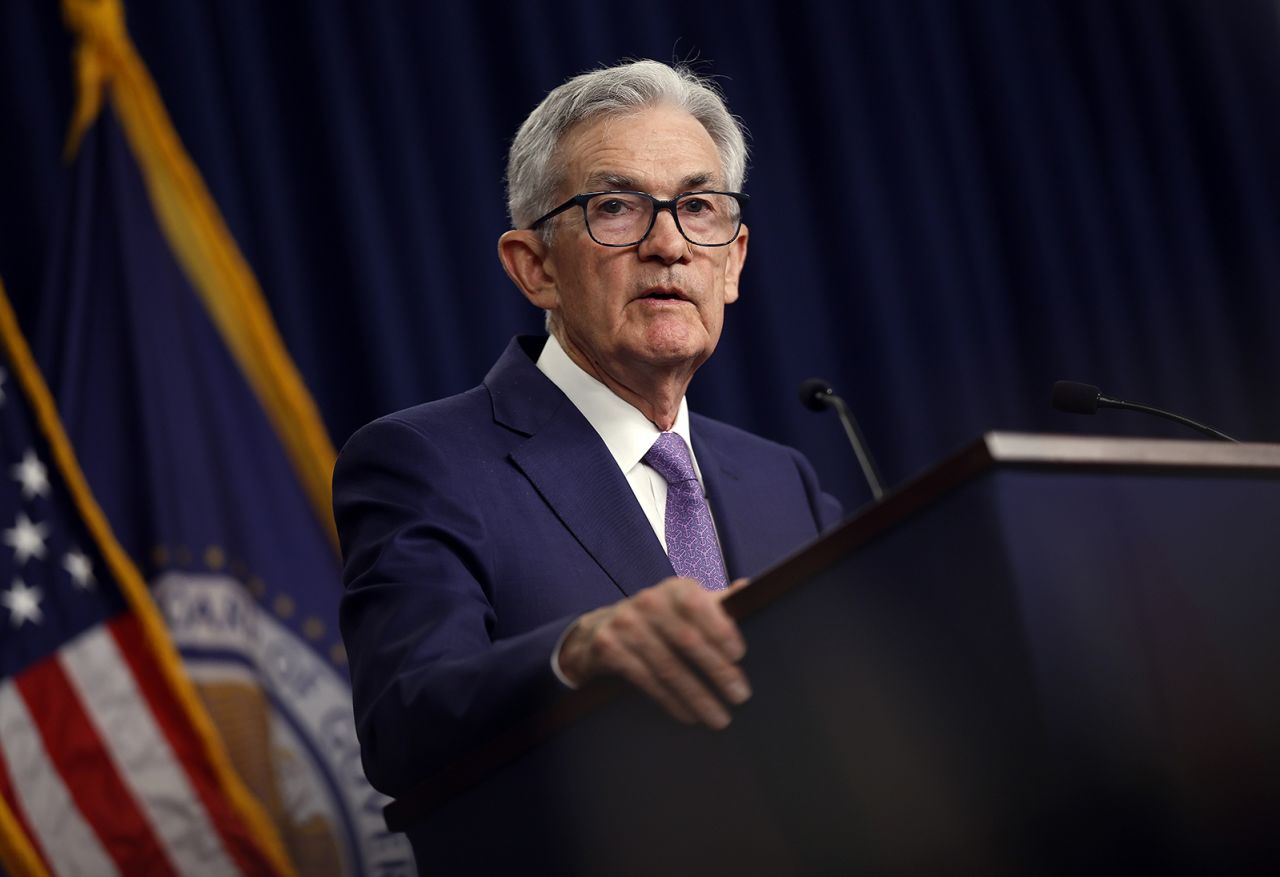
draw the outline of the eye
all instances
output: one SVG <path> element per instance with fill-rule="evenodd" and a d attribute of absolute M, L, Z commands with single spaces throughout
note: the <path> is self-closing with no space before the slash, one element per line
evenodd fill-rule
<path fill-rule="evenodd" d="M 680 212 L 691 215 L 698 215 L 711 212 L 714 212 L 714 205 L 708 198 L 694 196 L 685 199 L 680 202 Z"/>
<path fill-rule="evenodd" d="M 592 215 L 601 219 L 615 219 L 631 217 L 644 208 L 637 198 L 622 193 L 601 195 L 591 200 L 588 208 Z"/>

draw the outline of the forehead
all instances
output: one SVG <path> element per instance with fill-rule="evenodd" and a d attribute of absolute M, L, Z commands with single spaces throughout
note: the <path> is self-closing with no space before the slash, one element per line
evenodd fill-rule
<path fill-rule="evenodd" d="M 687 112 L 673 107 L 661 106 L 582 122 L 566 133 L 561 145 L 564 162 L 566 187 L 576 192 L 594 189 L 629 188 L 670 195 L 697 185 L 723 187 L 723 177 L 718 149 L 703 125 Z"/>

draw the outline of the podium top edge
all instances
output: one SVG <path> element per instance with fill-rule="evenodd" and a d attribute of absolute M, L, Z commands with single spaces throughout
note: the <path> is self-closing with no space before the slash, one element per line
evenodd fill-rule
<path fill-rule="evenodd" d="M 987 432 L 978 442 L 992 462 L 1014 464 L 1074 465 L 1155 468 L 1185 468 L 1259 471 L 1274 470 L 1280 475 L 1280 444 L 1236 443 L 1206 440 L 1153 439 L 998 432 Z"/>

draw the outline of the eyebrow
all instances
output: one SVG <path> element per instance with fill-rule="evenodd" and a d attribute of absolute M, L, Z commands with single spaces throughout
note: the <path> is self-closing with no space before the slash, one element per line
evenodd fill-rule
<path fill-rule="evenodd" d="M 607 171 L 590 174 L 585 182 L 589 190 L 594 190 L 600 187 L 609 189 L 630 190 L 641 190 L 640 186 L 635 179 L 625 175 Z M 714 182 L 715 176 L 707 172 L 701 172 L 689 176 L 680 181 L 679 192 L 693 191 Z"/>

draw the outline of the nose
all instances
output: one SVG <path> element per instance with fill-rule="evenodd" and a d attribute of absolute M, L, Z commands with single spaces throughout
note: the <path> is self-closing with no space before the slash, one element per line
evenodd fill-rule
<path fill-rule="evenodd" d="M 658 213 L 648 235 L 639 243 L 637 252 L 641 259 L 660 261 L 664 264 L 674 264 L 688 259 L 691 246 L 682 234 L 677 226 L 674 216 L 670 209 L 661 209 Z"/>

